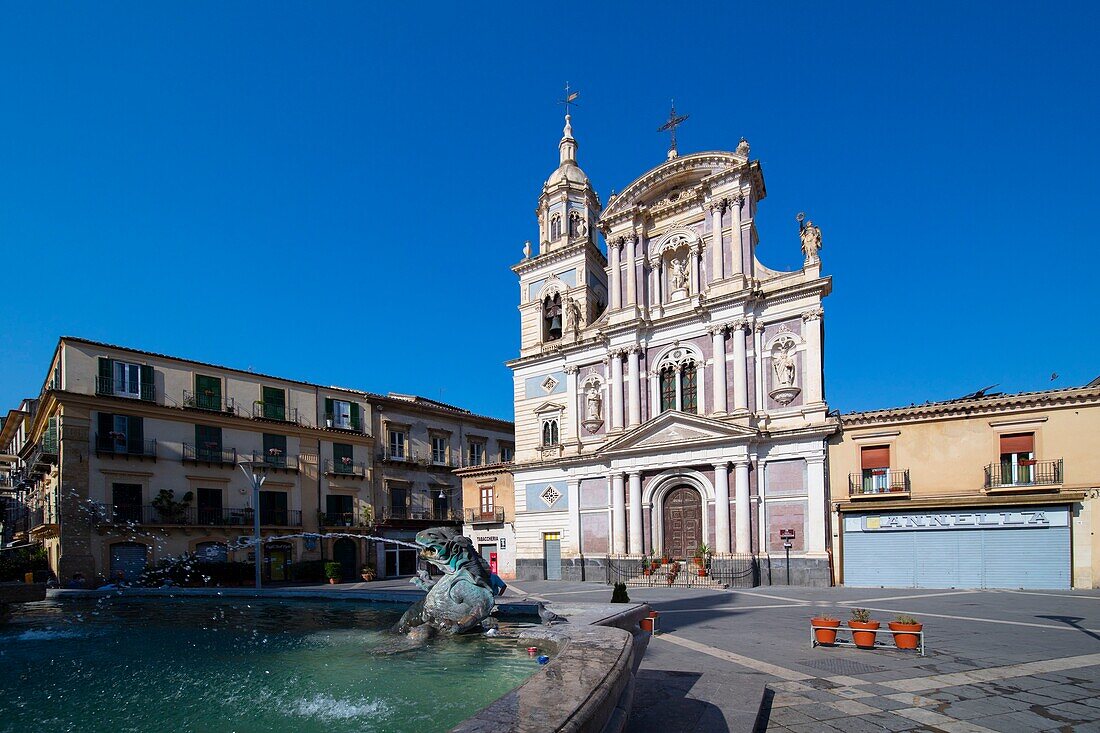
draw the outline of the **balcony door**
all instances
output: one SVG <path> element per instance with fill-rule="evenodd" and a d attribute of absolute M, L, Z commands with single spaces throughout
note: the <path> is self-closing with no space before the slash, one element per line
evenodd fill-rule
<path fill-rule="evenodd" d="M 198 519 L 201 524 L 210 525 L 222 524 L 223 495 L 221 489 L 199 487 L 197 491 L 197 503 Z"/>
<path fill-rule="evenodd" d="M 201 375 L 195 375 L 195 404 L 197 408 L 208 410 L 221 410 L 221 381 L 219 378 Z"/>
<path fill-rule="evenodd" d="M 403 519 L 407 517 L 408 507 L 408 489 L 405 487 L 391 487 L 390 492 L 390 513 L 393 518 Z"/>
<path fill-rule="evenodd" d="M 276 526 L 286 526 L 288 518 L 288 508 L 287 493 L 282 491 L 260 491 L 260 519 L 261 525 Z"/>
<path fill-rule="evenodd" d="M 262 390 L 263 414 L 263 418 L 284 421 L 286 418 L 286 410 L 285 406 L 286 398 L 285 391 L 282 389 L 264 386 Z"/>
<path fill-rule="evenodd" d="M 347 495 L 330 495 L 326 496 L 326 516 L 329 526 L 352 526 L 354 518 L 353 511 L 354 497 Z"/>
<path fill-rule="evenodd" d="M 1000 435 L 1001 484 L 1030 484 L 1034 482 L 1035 457 L 1034 448 L 1034 432 Z"/>
<path fill-rule="evenodd" d="M 112 488 L 112 501 L 114 508 L 114 520 L 130 523 L 141 523 L 142 488 L 141 484 L 113 483 Z"/>

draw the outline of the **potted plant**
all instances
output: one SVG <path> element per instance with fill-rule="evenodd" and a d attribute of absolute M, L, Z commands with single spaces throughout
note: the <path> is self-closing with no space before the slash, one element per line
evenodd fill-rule
<path fill-rule="evenodd" d="M 852 629 L 853 641 L 858 648 L 869 649 L 874 648 L 876 632 L 880 625 L 878 621 L 871 620 L 871 612 L 867 609 L 856 608 L 851 611 L 852 618 L 847 625 Z"/>
<path fill-rule="evenodd" d="M 360 575 L 363 581 L 369 582 L 374 580 L 376 576 L 374 568 L 369 565 L 365 564 L 361 567 Z"/>
<path fill-rule="evenodd" d="M 921 632 L 924 625 L 911 616 L 907 615 L 897 615 L 894 620 L 888 623 L 888 627 L 893 634 L 895 643 L 898 649 L 907 649 L 912 650 L 918 648 L 919 637 L 916 632 Z"/>
<path fill-rule="evenodd" d="M 840 620 L 830 616 L 823 614 L 810 620 L 812 627 L 830 627 L 828 628 L 814 628 L 813 630 L 815 639 L 818 644 L 830 646 L 835 643 L 837 634 L 836 630 L 840 624 Z"/>
<path fill-rule="evenodd" d="M 339 562 L 325 562 L 324 569 L 324 573 L 330 584 L 336 584 L 338 579 L 342 578 L 342 568 Z"/>
<path fill-rule="evenodd" d="M 332 428 L 333 426 L 333 421 L 332 417 L 326 417 L 326 427 L 328 428 Z"/>
<path fill-rule="evenodd" d="M 679 562 L 675 562 L 668 565 L 667 576 L 667 583 L 670 588 L 672 586 L 679 572 Z"/>

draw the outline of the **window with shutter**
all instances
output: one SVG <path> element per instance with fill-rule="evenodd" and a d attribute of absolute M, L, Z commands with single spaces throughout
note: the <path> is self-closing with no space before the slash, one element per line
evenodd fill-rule
<path fill-rule="evenodd" d="M 286 408 L 285 410 L 286 399 L 285 390 L 278 388 L 264 386 L 262 389 L 262 397 L 263 409 L 262 416 L 267 419 L 282 420 L 286 420 Z"/>
<path fill-rule="evenodd" d="M 1035 466 L 1034 439 L 1034 433 L 1017 433 L 1000 435 L 1000 452 L 1001 484 L 1029 484 L 1033 482 Z"/>
<path fill-rule="evenodd" d="M 195 406 L 201 409 L 212 410 L 221 410 L 221 380 L 216 377 L 195 374 Z"/>
<path fill-rule="evenodd" d="M 263 459 L 265 463 L 279 467 L 287 467 L 287 437 L 283 435 L 263 434 Z"/>
<path fill-rule="evenodd" d="M 96 394 L 110 395 L 113 394 L 113 381 L 114 369 L 111 360 L 104 357 L 99 357 L 98 362 L 99 371 L 96 381 Z"/>
<path fill-rule="evenodd" d="M 883 446 L 869 446 L 861 448 L 861 464 L 863 493 L 881 493 L 889 490 L 890 484 L 889 470 L 890 464 L 890 450 L 889 445 Z"/>
<path fill-rule="evenodd" d="M 355 469 L 353 457 L 354 452 L 352 445 L 348 444 L 333 443 L 333 456 L 334 472 L 350 474 L 354 473 Z"/>
<path fill-rule="evenodd" d="M 222 456 L 222 431 L 220 427 L 195 425 L 196 443 L 195 449 L 198 460 L 212 462 L 220 461 Z"/>
<path fill-rule="evenodd" d="M 357 431 L 361 430 L 360 407 L 358 403 L 350 403 L 351 414 L 351 428 Z"/>

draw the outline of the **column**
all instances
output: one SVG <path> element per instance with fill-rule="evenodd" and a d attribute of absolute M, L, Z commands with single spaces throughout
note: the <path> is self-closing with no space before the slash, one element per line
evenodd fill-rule
<path fill-rule="evenodd" d="M 690 280 L 689 289 L 692 294 L 697 295 L 702 292 L 701 284 L 702 280 L 700 272 L 701 268 L 700 256 L 701 250 L 697 247 L 689 248 L 690 256 Z"/>
<path fill-rule="evenodd" d="M 751 532 L 749 486 L 749 461 L 738 461 L 735 466 L 735 492 L 736 554 L 751 554 Z"/>
<path fill-rule="evenodd" d="M 712 369 L 713 377 L 712 381 L 714 394 L 713 401 L 713 413 L 727 413 L 727 393 L 724 325 L 711 327 L 713 365 Z"/>
<path fill-rule="evenodd" d="M 608 239 L 607 244 L 609 259 L 609 275 L 608 279 L 610 292 L 610 307 L 612 311 L 622 308 L 621 287 L 620 246 L 622 242 L 621 238 Z"/>
<path fill-rule="evenodd" d="M 563 541 L 563 551 L 567 554 L 580 555 L 582 550 L 581 543 L 579 484 L 579 479 L 571 478 L 567 480 L 567 496 L 569 525 Z"/>
<path fill-rule="evenodd" d="M 639 555 L 643 553 L 643 538 L 642 485 L 640 471 L 633 471 L 628 474 L 630 506 L 629 523 L 629 552 L 633 555 Z"/>
<path fill-rule="evenodd" d="M 579 405 L 577 377 L 578 367 L 574 365 L 568 365 L 564 367 L 567 376 L 567 397 L 570 407 L 566 414 L 565 419 L 571 421 L 573 439 L 579 443 L 581 435 L 581 420 L 583 413 Z M 558 426 L 563 438 L 565 434 L 564 426 Z"/>
<path fill-rule="evenodd" d="M 766 410 L 766 404 L 763 397 L 765 381 L 763 377 L 762 339 L 765 327 L 762 322 L 756 322 L 753 328 L 754 345 L 755 387 L 755 411 L 760 414 Z"/>
<path fill-rule="evenodd" d="M 822 378 L 822 367 L 823 357 L 821 345 L 822 317 L 822 309 L 818 307 L 802 314 L 804 335 L 806 342 L 806 349 L 803 362 L 805 374 L 803 380 L 803 386 L 805 390 L 804 404 L 815 404 L 823 401 Z"/>
<path fill-rule="evenodd" d="M 649 260 L 649 264 L 653 286 L 650 291 L 653 297 L 649 306 L 659 306 L 663 301 L 663 276 L 662 272 L 661 259 Z"/>
<path fill-rule="evenodd" d="M 613 431 L 624 427 L 623 393 L 623 385 L 622 352 L 617 350 L 609 353 L 611 361 L 611 411 L 610 426 Z"/>
<path fill-rule="evenodd" d="M 744 322 L 735 324 L 732 334 L 734 357 L 733 377 L 734 385 L 734 411 L 747 410 L 747 359 L 745 339 Z"/>
<path fill-rule="evenodd" d="M 729 554 L 731 550 L 729 512 L 729 494 L 728 463 L 724 461 L 714 465 L 715 473 L 715 508 L 716 554 Z"/>
<path fill-rule="evenodd" d="M 614 554 L 626 554 L 627 549 L 626 538 L 626 521 L 624 487 L 623 476 L 621 472 L 615 472 L 610 475 L 611 482 L 613 526 L 612 531 L 612 549 Z"/>
<path fill-rule="evenodd" d="M 635 248 L 635 237 L 632 231 L 624 236 L 624 245 L 627 255 L 626 262 L 627 266 L 626 285 L 626 296 L 625 305 L 632 306 L 638 302 L 636 277 L 637 263 Z"/>
<path fill-rule="evenodd" d="M 807 495 L 808 493 L 806 552 L 825 554 L 825 529 L 826 525 L 825 506 L 825 496 L 824 455 L 807 458 Z"/>
<path fill-rule="evenodd" d="M 635 250 L 637 263 L 643 266 L 635 269 L 634 276 L 637 280 L 636 296 L 638 304 L 647 307 L 652 299 L 652 289 L 647 290 L 646 271 L 646 239 L 643 229 L 636 234 Z M 641 270 L 640 275 L 637 270 Z"/>
<path fill-rule="evenodd" d="M 743 247 L 741 227 L 741 206 L 743 201 L 743 197 L 739 195 L 730 200 L 731 220 L 731 247 L 732 267 L 731 274 L 741 274 L 744 272 L 743 261 Z"/>
<path fill-rule="evenodd" d="M 640 395 L 639 354 L 640 350 L 639 346 L 633 346 L 628 349 L 628 371 L 627 376 L 628 398 L 628 427 L 634 427 L 641 424 Z"/>
<path fill-rule="evenodd" d="M 726 204 L 724 199 L 711 203 L 712 227 L 710 281 L 713 282 L 724 278 L 724 268 L 722 228 L 722 217 Z"/>

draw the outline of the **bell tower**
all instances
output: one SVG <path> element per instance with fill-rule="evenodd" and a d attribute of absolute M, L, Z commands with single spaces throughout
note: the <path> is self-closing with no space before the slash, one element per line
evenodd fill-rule
<path fill-rule="evenodd" d="M 578 144 L 573 135 L 571 116 L 567 111 L 562 137 L 559 143 L 559 164 L 542 186 L 536 211 L 539 228 L 539 243 L 537 256 L 525 247 L 525 259 L 512 268 L 520 277 L 521 293 L 521 355 L 525 357 L 559 348 L 585 340 L 584 332 L 606 309 L 607 301 L 606 259 L 598 248 L 597 225 L 603 207 L 587 176 L 577 163 Z"/>

